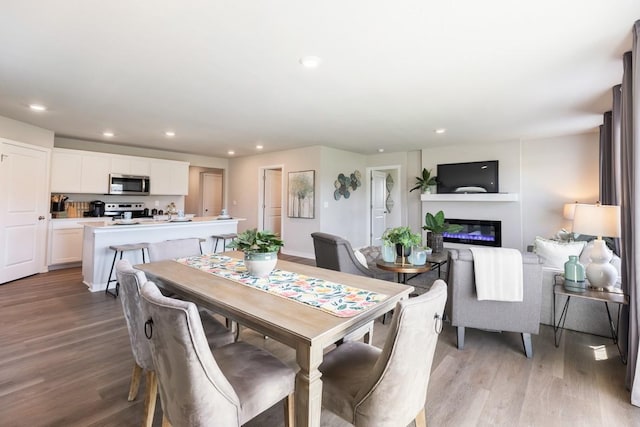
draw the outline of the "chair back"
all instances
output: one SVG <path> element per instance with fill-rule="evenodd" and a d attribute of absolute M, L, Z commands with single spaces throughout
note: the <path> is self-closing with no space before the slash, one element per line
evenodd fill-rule
<path fill-rule="evenodd" d="M 416 298 L 406 299 L 397 303 L 384 347 L 367 381 L 356 395 L 355 416 L 355 425 L 408 425 L 423 408 L 425 404 L 432 363 L 439 334 L 443 326 L 443 312 L 447 297 L 447 284 L 441 280 L 436 280 L 429 291 Z"/>
<path fill-rule="evenodd" d="M 375 276 L 374 272 L 364 267 L 357 259 L 349 242 L 341 237 L 325 233 L 315 232 L 310 234 L 313 238 L 316 264 L 318 267 L 362 276 L 371 277 Z"/>
<path fill-rule="evenodd" d="M 240 405 L 238 396 L 218 366 L 209 348 L 196 305 L 190 302 L 164 297 L 153 282 L 147 282 L 142 288 L 142 304 L 146 319 L 145 332 L 149 339 L 151 351 L 156 371 L 164 414 L 173 426 L 208 426 L 212 425 L 229 426 L 240 425 Z"/>
<path fill-rule="evenodd" d="M 149 243 L 148 248 L 149 258 L 151 262 L 160 261 L 170 259 L 199 255 L 202 253 L 200 243 L 200 239 L 196 238 L 186 238 L 184 239 L 178 239 L 162 241 L 162 242 Z"/>
<path fill-rule="evenodd" d="M 144 272 L 133 268 L 128 260 L 122 258 L 116 265 L 116 273 L 118 282 L 120 285 L 120 297 L 127 326 L 132 350 L 136 364 L 146 370 L 153 370 L 153 362 L 148 341 L 144 335 L 144 326 L 145 318 L 142 309 L 140 291 L 143 284 L 147 282 Z"/>

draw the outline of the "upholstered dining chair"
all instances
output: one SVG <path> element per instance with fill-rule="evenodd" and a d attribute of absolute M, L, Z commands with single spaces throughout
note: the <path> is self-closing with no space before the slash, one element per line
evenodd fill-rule
<path fill-rule="evenodd" d="M 212 350 L 208 346 L 195 303 L 164 297 L 153 282 L 147 282 L 142 289 L 143 308 L 146 316 L 145 333 L 149 339 L 153 359 L 157 374 L 164 417 L 163 426 L 171 425 L 175 427 L 208 426 L 239 426 L 284 399 L 285 425 L 293 425 L 293 399 L 295 372 L 266 351 L 243 342 L 238 342 Z"/>
<path fill-rule="evenodd" d="M 144 318 L 141 306 L 140 290 L 143 284 L 147 282 L 144 272 L 134 269 L 127 259 L 118 261 L 116 268 L 116 272 L 120 285 L 122 306 L 129 334 L 131 347 L 134 358 L 134 365 L 128 397 L 129 402 L 134 400 L 137 395 L 143 371 L 146 372 L 146 387 L 143 422 L 143 426 L 152 426 L 157 392 L 157 383 L 152 358 L 148 341 L 144 336 Z M 209 345 L 213 347 L 220 347 L 232 343 L 234 339 L 234 334 L 204 311 L 201 315 L 203 325 Z"/>
<path fill-rule="evenodd" d="M 438 337 L 443 325 L 443 313 L 447 295 L 447 284 L 440 279 L 435 281 L 429 291 L 415 298 L 402 300 L 397 303 L 383 350 L 358 342 L 348 342 L 327 353 L 319 369 L 322 373 L 323 389 L 322 406 L 356 426 L 386 426 L 390 427 L 405 426 L 415 420 L 417 426 L 426 426 L 425 405 L 431 368 Z"/>
<path fill-rule="evenodd" d="M 464 346 L 465 328 L 474 328 L 486 330 L 521 333 L 525 356 L 530 359 L 534 354 L 530 334 L 538 334 L 539 330 L 541 311 L 542 273 L 542 265 L 538 255 L 531 253 L 522 253 L 523 291 L 523 298 L 522 302 L 483 300 L 478 300 L 475 278 L 473 253 L 468 249 L 450 249 L 448 253 L 448 285 L 449 295 L 446 311 L 452 326 L 457 327 L 457 346 L 461 351 Z"/>
<path fill-rule="evenodd" d="M 149 243 L 148 248 L 148 252 L 150 261 L 153 262 L 176 258 L 192 256 L 202 254 L 199 238 L 185 238 L 183 239 L 176 239 L 163 241 L 159 242 Z"/>

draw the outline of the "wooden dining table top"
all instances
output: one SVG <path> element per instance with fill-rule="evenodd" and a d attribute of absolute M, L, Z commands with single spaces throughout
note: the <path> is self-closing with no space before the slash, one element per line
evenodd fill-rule
<path fill-rule="evenodd" d="M 298 342 L 323 345 L 334 342 L 344 336 L 348 331 L 361 326 L 392 309 L 397 301 L 408 296 L 414 288 L 406 285 L 339 272 L 282 260 L 278 260 L 276 268 L 370 291 L 386 295 L 387 299 L 351 317 L 340 317 L 303 303 L 269 293 L 171 260 L 135 265 L 160 286 L 219 313 L 249 327 L 257 329 L 286 344 L 293 346 Z M 224 255 L 242 259 L 242 252 L 228 252 Z"/>

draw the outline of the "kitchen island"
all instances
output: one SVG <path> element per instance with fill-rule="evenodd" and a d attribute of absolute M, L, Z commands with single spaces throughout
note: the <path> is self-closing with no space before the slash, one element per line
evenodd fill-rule
<path fill-rule="evenodd" d="M 150 243 L 173 239 L 188 238 L 198 238 L 205 239 L 202 245 L 203 253 L 213 252 L 214 239 L 210 236 L 217 234 L 237 233 L 238 222 L 245 219 L 240 218 L 222 219 L 215 217 L 195 217 L 185 221 L 159 221 L 142 219 L 124 223 L 120 221 L 99 221 L 84 223 L 82 258 L 82 267 L 83 281 L 91 292 L 101 291 L 106 288 L 114 252 L 108 246 L 135 243 Z M 141 251 L 129 251 L 124 254 L 123 258 L 129 259 L 132 264 L 143 263 Z"/>

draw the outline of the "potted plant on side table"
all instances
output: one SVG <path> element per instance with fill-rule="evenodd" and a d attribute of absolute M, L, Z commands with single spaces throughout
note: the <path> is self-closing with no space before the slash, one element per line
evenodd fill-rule
<path fill-rule="evenodd" d="M 421 234 L 413 233 L 409 227 L 402 226 L 388 229 L 384 232 L 382 236 L 383 243 L 386 245 L 395 245 L 397 256 L 402 257 L 408 257 L 411 253 L 412 247 L 421 243 Z"/>
<path fill-rule="evenodd" d="M 460 232 L 463 228 L 463 226 L 458 224 L 450 224 L 446 222 L 444 212 L 441 210 L 434 215 L 428 212 L 425 216 L 425 224 L 422 228 L 429 231 L 427 238 L 427 243 L 429 247 L 431 247 L 434 253 L 442 252 L 443 248 L 443 232 L 453 233 Z"/>
<path fill-rule="evenodd" d="M 257 277 L 267 277 L 273 270 L 277 262 L 277 254 L 284 243 L 277 234 L 267 230 L 259 231 L 255 228 L 250 229 L 238 234 L 237 238 L 228 245 L 231 248 L 237 249 L 244 252 L 244 260 L 246 268 L 250 275 Z"/>

